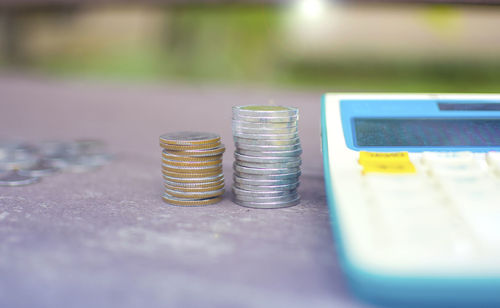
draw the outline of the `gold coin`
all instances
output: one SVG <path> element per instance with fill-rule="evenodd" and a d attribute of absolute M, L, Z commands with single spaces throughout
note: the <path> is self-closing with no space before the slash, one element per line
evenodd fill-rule
<path fill-rule="evenodd" d="M 217 165 L 213 166 L 195 167 L 173 166 L 169 166 L 165 164 L 162 164 L 162 170 L 169 171 L 169 172 L 186 173 L 204 173 L 211 172 L 222 171 L 222 164 Z"/>
<path fill-rule="evenodd" d="M 202 157 L 195 157 L 183 155 L 180 155 L 175 152 L 170 153 L 163 149 L 162 154 L 162 158 L 169 160 L 179 161 L 184 162 L 204 162 L 222 160 L 222 154 L 210 156 Z"/>
<path fill-rule="evenodd" d="M 225 148 L 223 144 L 222 145 L 216 148 L 211 149 L 199 150 L 193 150 L 175 151 L 175 153 L 173 154 L 195 157 L 205 157 L 219 155 L 223 154 L 225 152 Z M 167 152 L 171 153 L 168 151 L 167 151 Z"/>
<path fill-rule="evenodd" d="M 171 196 L 183 199 L 191 199 L 198 200 L 216 197 L 220 196 L 224 194 L 225 190 L 224 188 L 218 190 L 205 192 L 180 192 L 173 190 L 168 189 L 166 188 L 164 192 L 170 196 Z"/>
<path fill-rule="evenodd" d="M 178 172 L 166 170 L 162 167 L 162 172 L 164 175 L 179 178 L 196 178 L 205 177 L 216 176 L 222 174 L 222 166 L 218 169 L 212 171 L 205 172 L 197 170 L 196 172 Z"/>
<path fill-rule="evenodd" d="M 168 180 L 164 178 L 164 185 L 168 185 L 173 187 L 184 188 L 188 189 L 191 188 L 209 188 L 221 185 L 225 184 L 224 183 L 224 178 L 219 178 L 215 180 L 209 180 L 211 181 L 204 180 L 200 182 L 177 182 Z"/>
<path fill-rule="evenodd" d="M 176 151 L 195 150 L 199 150 L 210 149 L 218 147 L 222 144 L 219 140 L 218 142 L 213 143 L 199 144 L 194 145 L 184 144 L 180 145 L 178 144 L 174 145 L 172 144 L 168 144 L 160 142 L 160 147 L 161 147 L 169 151 Z"/>
<path fill-rule="evenodd" d="M 224 178 L 223 174 L 219 174 L 215 176 L 191 177 L 193 178 L 181 177 L 175 177 L 163 174 L 163 179 L 167 181 L 178 183 L 193 183 L 191 184 L 199 183 L 201 184 L 220 180 Z"/>
<path fill-rule="evenodd" d="M 160 136 L 160 142 L 165 144 L 180 145 L 192 145 L 212 143 L 220 142 L 220 136 L 216 134 L 212 133 L 200 132 L 189 132 L 183 131 L 185 132 L 179 132 L 167 133 Z"/>
<path fill-rule="evenodd" d="M 183 187 L 175 186 L 165 183 L 164 184 L 165 188 L 167 188 L 171 190 L 175 190 L 175 191 L 191 193 L 194 192 L 207 192 L 216 190 L 221 189 L 225 187 L 224 181 L 222 181 L 222 183 L 217 185 L 202 187 L 204 186 L 195 187 L 197 186 L 187 187 Z"/>
<path fill-rule="evenodd" d="M 162 161 L 163 164 L 168 166 L 175 167 L 200 167 L 213 166 L 222 164 L 222 159 L 203 161 L 186 161 L 188 162 L 182 161 L 170 160 L 163 158 Z"/>
<path fill-rule="evenodd" d="M 184 200 L 170 196 L 169 196 L 166 194 L 162 196 L 162 199 L 166 202 L 173 205 L 184 206 L 200 206 L 214 204 L 222 200 L 221 196 L 213 198 L 200 200 Z"/>

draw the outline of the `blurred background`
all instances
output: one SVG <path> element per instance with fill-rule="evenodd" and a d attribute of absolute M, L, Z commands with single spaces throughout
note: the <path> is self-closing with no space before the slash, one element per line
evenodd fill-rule
<path fill-rule="evenodd" d="M 495 6 L 496 1 L 337 1 L 315 0 L 277 1 L 270 0 L 250 1 L 172 1 L 166 0 L 124 1 L 70 0 L 5 0 L 0 2 L 0 68 L 4 74 L 39 74 L 67 78 L 82 78 L 140 82 L 159 82 L 253 85 L 323 91 L 500 92 L 500 6 Z"/>

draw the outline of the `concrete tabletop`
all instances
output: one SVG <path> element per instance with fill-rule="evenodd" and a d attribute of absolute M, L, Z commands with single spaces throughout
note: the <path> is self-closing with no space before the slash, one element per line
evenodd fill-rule
<path fill-rule="evenodd" d="M 30 141 L 96 138 L 105 141 L 115 160 L 98 170 L 86 173 L 62 173 L 43 179 L 40 183 L 22 187 L 0 187 L 0 307 L 359 307 L 363 305 L 349 295 L 337 261 L 325 197 L 320 146 L 320 93 L 216 86 L 190 86 L 170 84 L 126 84 L 73 81 L 5 75 L 0 77 L 0 138 Z M 300 136 L 304 152 L 300 191 L 303 200 L 300 205 L 285 209 L 263 210 L 240 207 L 231 201 L 232 167 L 234 147 L 231 135 L 231 105 L 266 104 L 271 98 L 277 104 L 300 107 Z M 219 133 L 227 149 L 224 158 L 226 192 L 224 200 L 216 205 L 193 208 L 171 206 L 161 201 L 162 189 L 158 138 L 161 133 L 179 130 L 209 131 Z"/>

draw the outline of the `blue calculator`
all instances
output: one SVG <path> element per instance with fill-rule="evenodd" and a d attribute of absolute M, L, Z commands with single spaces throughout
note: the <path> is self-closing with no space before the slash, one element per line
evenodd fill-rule
<path fill-rule="evenodd" d="M 352 291 L 355 295 L 369 302 L 391 307 L 456 307 L 460 306 L 483 307 L 500 307 L 500 95 L 446 94 L 340 94 L 333 93 L 322 96 L 322 144 L 327 198 L 340 261 Z"/>

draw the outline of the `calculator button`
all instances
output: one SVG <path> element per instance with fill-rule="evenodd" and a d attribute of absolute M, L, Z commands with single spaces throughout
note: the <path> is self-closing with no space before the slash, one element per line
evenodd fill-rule
<path fill-rule="evenodd" d="M 465 151 L 461 152 L 423 152 L 422 157 L 422 163 L 427 164 L 440 164 L 438 165 L 445 164 L 449 165 L 452 164 L 468 164 L 474 160 L 474 155 L 472 152 Z"/>
<path fill-rule="evenodd" d="M 500 245 L 500 230 L 498 227 L 500 219 L 500 204 L 496 201 L 492 199 L 487 199 L 487 197 L 481 201 L 471 202 L 466 202 L 464 199 L 456 204 L 465 222 L 474 233 L 479 241 L 487 245 Z"/>
<path fill-rule="evenodd" d="M 497 152 L 493 151 L 488 153 L 487 154 L 486 158 L 488 163 L 496 172 L 500 172 L 500 152 Z"/>
<path fill-rule="evenodd" d="M 487 175 L 488 169 L 477 162 L 472 161 L 467 163 L 447 164 L 439 164 L 433 165 L 428 167 L 428 171 L 430 175 L 437 177 L 451 178 L 456 177 L 474 178 L 481 177 Z"/>

